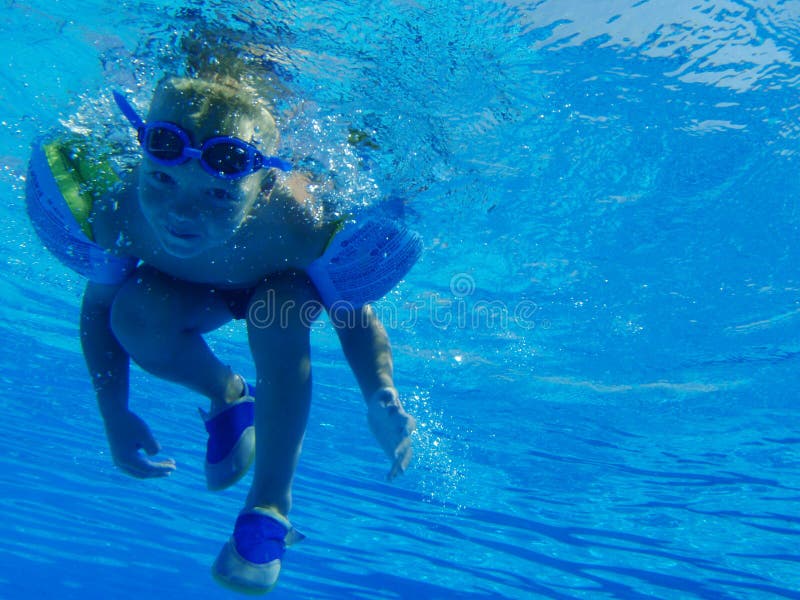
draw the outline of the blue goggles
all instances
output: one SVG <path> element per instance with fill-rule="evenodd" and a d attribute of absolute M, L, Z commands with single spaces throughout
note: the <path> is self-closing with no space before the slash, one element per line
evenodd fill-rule
<path fill-rule="evenodd" d="M 213 176 L 224 179 L 237 179 L 256 172 L 261 169 L 276 168 L 283 171 L 289 171 L 293 168 L 288 161 L 274 156 L 265 156 L 255 146 L 238 138 L 227 136 L 216 136 L 205 140 L 199 148 L 193 146 L 189 133 L 175 123 L 160 121 L 145 123 L 132 106 L 121 93 L 114 91 L 113 96 L 118 106 L 130 123 L 137 131 L 137 138 L 145 154 L 156 163 L 167 166 L 182 164 L 191 159 L 197 159 L 204 170 Z"/>

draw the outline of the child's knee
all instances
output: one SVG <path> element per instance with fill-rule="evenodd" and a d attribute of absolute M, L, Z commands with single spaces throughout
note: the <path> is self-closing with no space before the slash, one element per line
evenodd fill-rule
<path fill-rule="evenodd" d="M 111 307 L 110 322 L 112 331 L 122 346 L 131 353 L 136 348 L 159 336 L 163 336 L 171 332 L 171 321 L 168 317 L 169 310 L 167 306 L 159 305 L 158 295 L 146 281 L 140 278 L 131 278 L 118 292 Z M 164 298 L 165 304 L 168 299 Z"/>

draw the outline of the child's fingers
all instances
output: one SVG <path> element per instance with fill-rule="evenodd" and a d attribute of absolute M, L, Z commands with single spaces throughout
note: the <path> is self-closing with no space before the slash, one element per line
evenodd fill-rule
<path fill-rule="evenodd" d="M 400 475 L 404 474 L 407 467 L 409 463 L 411 458 L 411 454 L 410 450 L 405 456 L 398 459 L 394 462 L 387 476 L 387 480 L 391 481 Z"/>
<path fill-rule="evenodd" d="M 404 427 L 406 435 L 410 436 L 417 428 L 416 421 L 414 417 L 410 415 L 406 415 L 407 418 Z"/>
<path fill-rule="evenodd" d="M 172 472 L 176 470 L 176 462 L 170 458 L 163 461 L 155 462 L 145 459 L 139 455 L 134 459 L 118 464 L 121 469 L 131 476 L 142 479 L 164 477 L 169 476 Z"/>
<path fill-rule="evenodd" d="M 167 459 L 167 460 L 155 463 L 150 463 L 150 477 L 166 477 L 176 470 L 176 465 L 173 459 Z"/>
<path fill-rule="evenodd" d="M 406 438 L 398 445 L 394 453 L 395 459 L 387 476 L 387 480 L 391 481 L 398 476 L 403 474 L 407 468 L 411 460 L 413 453 L 410 438 Z"/>
<path fill-rule="evenodd" d="M 404 473 L 397 460 L 393 465 L 386 477 L 387 481 L 393 481 L 396 477 Z"/>

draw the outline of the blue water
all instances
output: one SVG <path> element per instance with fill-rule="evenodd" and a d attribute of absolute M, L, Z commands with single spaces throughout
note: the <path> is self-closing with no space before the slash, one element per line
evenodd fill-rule
<path fill-rule="evenodd" d="M 202 399 L 134 370 L 131 400 L 180 469 L 168 480 L 141 482 L 122 475 L 111 464 L 76 336 L 82 282 L 41 249 L 23 208 L 25 167 L 30 141 L 55 126 L 128 134 L 109 102 L 110 87 L 126 87 L 140 106 L 179 53 L 174 40 L 200 20 L 227 25 L 270 47 L 303 106 L 283 142 L 316 151 L 354 191 L 345 201 L 367 205 L 384 196 L 400 196 L 393 209 L 425 238 L 425 258 L 380 306 L 393 339 L 398 387 L 419 424 L 414 468 L 395 484 L 384 483 L 385 461 L 366 429 L 362 402 L 329 326 L 314 332 L 314 405 L 296 485 L 293 521 L 309 538 L 288 552 L 275 598 L 800 598 L 800 413 L 797 400 L 800 367 L 799 192 L 800 2 L 772 0 L 589 0 L 386 2 L 86 2 L 5 1 L 0 20 L 1 295 L 0 395 L 0 598 L 226 598 L 208 570 L 244 499 L 247 481 L 219 495 L 206 492 L 202 473 L 203 431 L 195 409 Z M 243 327 L 231 323 L 209 338 L 224 359 L 252 377 Z M 342 143 L 348 125 L 370 131 L 381 148 L 357 157 Z"/>

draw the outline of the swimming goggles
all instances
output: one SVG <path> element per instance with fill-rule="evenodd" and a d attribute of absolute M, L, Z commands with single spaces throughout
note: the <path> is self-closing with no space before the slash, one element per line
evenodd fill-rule
<path fill-rule="evenodd" d="M 224 179 L 237 179 L 256 172 L 261 169 L 274 168 L 289 172 L 292 167 L 289 162 L 278 157 L 264 155 L 255 146 L 238 138 L 229 136 L 216 136 L 205 140 L 199 148 L 193 146 L 189 133 L 177 124 L 165 121 L 144 122 L 133 107 L 121 93 L 114 91 L 113 96 L 118 106 L 130 123 L 137 131 L 137 138 L 145 154 L 156 163 L 167 166 L 182 164 L 191 159 L 197 159 L 204 170 L 213 176 Z"/>

